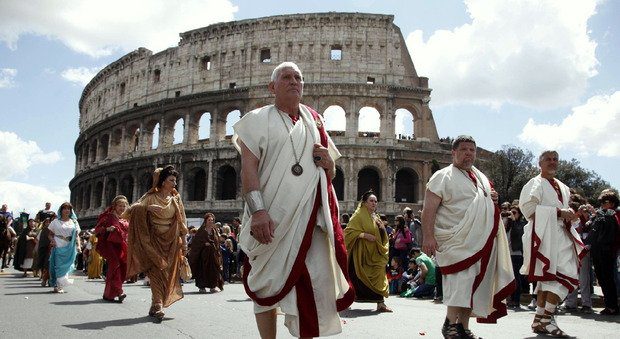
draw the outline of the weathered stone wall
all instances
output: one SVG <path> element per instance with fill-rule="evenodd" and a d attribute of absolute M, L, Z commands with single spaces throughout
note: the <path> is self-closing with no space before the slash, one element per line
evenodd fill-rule
<path fill-rule="evenodd" d="M 284 61 L 294 61 L 302 68 L 305 84 L 303 101 L 322 114 L 333 104 L 345 110 L 346 131 L 330 133 L 344 157 L 337 162 L 342 187 L 341 212 L 350 212 L 354 209 L 359 185 L 366 186 L 368 171 L 377 176 L 381 198 L 380 211 L 391 215 L 399 213 L 405 205 L 418 208 L 423 196 L 424 185 L 430 177 L 433 160 L 442 166 L 450 162 L 449 145 L 440 143 L 431 110 L 428 105 L 430 94 L 428 79 L 417 75 L 399 28 L 393 24 L 393 16 L 355 13 L 325 13 L 277 16 L 217 24 L 183 33 L 179 45 L 156 54 L 141 48 L 124 56 L 100 71 L 85 88 L 80 101 L 80 134 L 75 144 L 76 172 L 70 184 L 72 200 L 84 224 L 91 224 L 114 195 L 122 193 L 136 201 L 150 186 L 150 174 L 157 165 L 174 164 L 181 173 L 179 187 L 189 216 L 198 216 L 210 210 L 221 218 L 229 218 L 240 213 L 242 207 L 239 157 L 226 134 L 226 123 L 229 113 L 238 110 L 240 114 L 273 102 L 267 87 L 273 67 Z M 380 113 L 380 133 L 360 133 L 358 122 L 362 107 L 373 107 Z M 404 139 L 395 137 L 395 111 L 405 109 L 411 113 L 414 124 L 414 135 Z M 200 121 L 205 113 L 209 113 L 209 138 L 199 139 Z M 183 142 L 173 145 L 174 126 L 178 119 L 183 119 Z M 332 60 L 331 50 L 341 50 L 341 60 Z M 398 190 L 403 182 L 412 183 L 406 194 Z M 157 148 L 152 149 L 154 131 L 159 126 Z"/>

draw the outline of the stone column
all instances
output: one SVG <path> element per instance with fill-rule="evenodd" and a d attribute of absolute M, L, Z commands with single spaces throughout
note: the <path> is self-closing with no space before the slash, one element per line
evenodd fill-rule
<path fill-rule="evenodd" d="M 165 141 L 165 135 L 166 131 L 165 122 L 165 116 L 162 116 L 159 123 L 158 148 L 159 149 L 166 146 L 164 143 Z"/>
<path fill-rule="evenodd" d="M 108 177 L 107 175 L 103 177 L 102 188 L 101 205 L 99 205 L 104 207 L 104 210 L 107 206 L 107 185 Z"/>
<path fill-rule="evenodd" d="M 218 124 L 219 109 L 215 106 L 212 113 L 211 111 L 210 118 L 210 128 L 209 139 L 211 144 L 213 144 L 219 141 L 218 134 L 217 135 L 218 128 L 217 124 Z"/>
<path fill-rule="evenodd" d="M 346 112 L 346 125 L 345 136 L 350 139 L 350 142 L 354 142 L 354 138 L 356 138 L 358 134 L 358 120 L 359 112 L 357 111 L 356 102 L 355 98 L 351 98 L 350 105 Z"/>
<path fill-rule="evenodd" d="M 206 195 L 206 201 L 213 201 L 213 196 L 212 192 L 213 188 L 213 175 L 212 164 L 213 166 L 212 160 L 208 160 L 207 179 L 206 192 L 205 197 Z"/>
<path fill-rule="evenodd" d="M 134 169 L 132 176 L 133 185 L 132 190 L 132 202 L 135 202 L 139 197 L 139 184 L 137 178 L 137 176 Z"/>
<path fill-rule="evenodd" d="M 121 128 L 121 140 L 119 144 L 120 150 L 118 150 L 117 155 L 119 155 L 119 156 L 127 151 L 127 138 L 126 125 L 123 125 Z"/>
<path fill-rule="evenodd" d="M 422 174 L 419 178 L 418 184 L 418 201 L 423 202 L 425 191 L 425 186 L 428 181 L 430 178 L 430 172 L 431 170 L 429 161 L 424 161 L 423 164 L 423 170 Z"/>
<path fill-rule="evenodd" d="M 183 123 L 184 128 L 183 133 L 183 139 L 182 143 L 186 145 L 190 145 L 190 118 L 191 116 L 189 110 L 186 110 Z"/>

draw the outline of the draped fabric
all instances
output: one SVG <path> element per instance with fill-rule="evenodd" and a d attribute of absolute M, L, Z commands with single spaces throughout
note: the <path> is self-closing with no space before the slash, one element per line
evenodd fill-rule
<path fill-rule="evenodd" d="M 180 237 L 187 234 L 185 211 L 178 192 L 173 191 L 173 197 L 167 200 L 160 197 L 157 193 L 157 189 L 153 188 L 125 211 L 125 213 L 120 217 L 129 221 L 127 272 L 128 277 L 143 271 L 149 277 L 153 304 L 162 304 L 165 308 L 184 297 L 180 284 L 179 266 L 182 255 L 182 241 Z M 159 205 L 164 209 L 159 213 L 147 212 L 148 205 Z"/>
<path fill-rule="evenodd" d="M 565 226 L 563 220 L 557 217 L 557 209 L 567 209 L 570 196 L 570 191 L 568 187 L 557 179 L 553 179 L 557 184 L 560 191 L 559 196 L 550 181 L 538 175 L 530 180 L 522 189 L 519 202 L 520 208 L 528 222 L 524 229 L 522 240 L 524 261 L 520 271 L 522 275 L 527 275 L 530 281 L 538 281 L 537 290 L 551 291 L 562 299 L 577 287 L 579 282 L 579 276 L 578 272 L 580 260 L 587 252 L 578 234 L 574 228 Z"/>
<path fill-rule="evenodd" d="M 48 227 L 43 227 L 39 234 L 39 239 L 37 251 L 38 255 L 37 256 L 37 267 L 40 269 L 49 269 L 50 246 L 50 242 L 49 238 L 50 234 Z"/>
<path fill-rule="evenodd" d="M 188 259 L 197 288 L 213 288 L 218 287 L 222 291 L 224 283 L 222 273 L 222 267 L 223 265 L 219 242 L 219 232 L 213 227 L 210 232 L 203 224 L 198 230 L 192 241 L 189 254 Z"/>
<path fill-rule="evenodd" d="M 316 166 L 311 156 L 313 144 L 320 144 L 328 149 L 333 160 L 339 159 L 340 154 L 324 129 L 320 116 L 307 106 L 299 105 L 299 120 L 293 124 L 290 118 L 281 115 L 273 104 L 247 113 L 234 127 L 233 143 L 240 151 L 240 141 L 260 160 L 258 169 L 260 188 L 267 211 L 275 225 L 275 235 L 271 244 L 260 244 L 250 234 L 250 227 L 243 227 L 239 236 L 239 244 L 248 256 L 244 271 L 244 286 L 248 295 L 254 300 L 257 313 L 279 306 L 286 315 L 285 323 L 292 335 L 313 337 L 334 334 L 342 331 L 337 312 L 349 306 L 353 300 L 354 292 L 350 285 L 346 268 L 346 251 L 338 218 L 338 205 L 333 188 L 323 169 Z M 295 160 L 293 146 L 300 155 L 299 165 L 303 167 L 303 173 L 296 177 L 290 172 Z M 247 207 L 244 211 L 243 225 L 251 225 L 251 216 Z"/>
<path fill-rule="evenodd" d="M 379 219 L 371 214 L 361 202 L 356 209 L 344 231 L 345 242 L 348 253 L 349 261 L 349 265 L 353 264 L 354 272 L 357 279 L 352 280 L 361 282 L 364 286 L 354 285 L 356 292 L 358 301 L 382 301 L 380 300 L 362 300 L 363 293 L 359 293 L 364 287 L 381 296 L 386 297 L 389 295 L 388 286 L 388 282 L 386 274 L 386 266 L 388 261 L 389 245 L 389 240 L 385 231 L 379 229 L 376 223 Z M 372 234 L 376 240 L 372 242 L 365 239 L 359 239 L 360 233 Z"/>
<path fill-rule="evenodd" d="M 68 279 L 68 275 L 74 270 L 74 264 L 77 252 L 77 245 L 76 241 L 77 233 L 77 228 L 73 230 L 71 237 L 66 246 L 62 247 L 53 247 L 50 255 L 49 270 L 50 277 L 49 282 L 50 286 L 55 287 L 63 287 L 72 283 L 73 279 Z"/>
<path fill-rule="evenodd" d="M 103 272 L 103 259 L 98 250 L 98 237 L 94 234 L 89 237 L 90 246 L 88 262 L 87 275 L 88 279 L 97 279 L 101 277 Z"/>
<path fill-rule="evenodd" d="M 128 222 L 124 219 L 119 218 L 114 215 L 110 207 L 99 216 L 97 225 L 95 231 L 98 236 L 97 250 L 106 260 L 107 267 L 106 278 L 106 285 L 104 290 L 103 297 L 107 299 L 112 299 L 123 294 L 123 290 L 122 285 L 126 278 L 127 266 L 127 236 L 129 228 Z M 115 230 L 111 232 L 106 231 L 109 226 L 114 226 Z"/>
<path fill-rule="evenodd" d="M 477 317 L 478 322 L 493 323 L 507 314 L 506 305 L 502 302 L 515 290 L 515 282 L 506 233 L 500 218 L 498 206 L 493 202 L 490 195 L 492 185 L 484 174 L 473 166 L 468 173 L 452 165 L 434 173 L 427 185 L 427 189 L 441 198 L 442 202 L 438 208 L 434 231 L 438 246 L 435 256 L 443 274 L 444 305 L 471 308 L 473 316 Z"/>

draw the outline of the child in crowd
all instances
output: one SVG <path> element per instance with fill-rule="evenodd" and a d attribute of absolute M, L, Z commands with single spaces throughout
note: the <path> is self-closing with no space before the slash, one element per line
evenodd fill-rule
<path fill-rule="evenodd" d="M 391 260 L 391 265 L 388 270 L 388 274 L 387 274 L 389 285 L 389 294 L 399 294 L 401 291 L 401 279 L 404 271 L 401 265 L 401 259 L 398 257 L 393 257 Z"/>
<path fill-rule="evenodd" d="M 402 288 L 403 292 L 399 295 L 402 297 L 412 297 L 415 291 L 418 286 L 421 275 L 421 273 L 416 263 L 415 258 L 410 258 L 408 264 L 408 269 L 403 273 L 402 278 Z"/>
<path fill-rule="evenodd" d="M 231 260 L 233 253 L 232 249 L 227 245 L 227 237 L 223 234 L 221 235 L 220 236 L 220 247 L 222 255 L 223 268 L 222 272 L 224 281 L 228 281 L 230 280 L 229 273 L 229 269 Z"/>

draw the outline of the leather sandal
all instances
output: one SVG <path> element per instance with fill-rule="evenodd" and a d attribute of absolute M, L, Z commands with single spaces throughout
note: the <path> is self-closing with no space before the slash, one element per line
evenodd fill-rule
<path fill-rule="evenodd" d="M 384 313 L 390 313 L 394 311 L 392 310 L 385 305 L 380 305 L 382 306 L 377 307 L 377 312 Z"/>
<path fill-rule="evenodd" d="M 539 323 L 542 328 L 547 332 L 539 334 L 544 334 L 548 336 L 559 338 L 569 338 L 570 336 L 561 330 L 557 325 L 552 315 L 545 314 L 541 316 Z M 540 333 L 538 332 L 535 331 L 535 333 Z"/>

